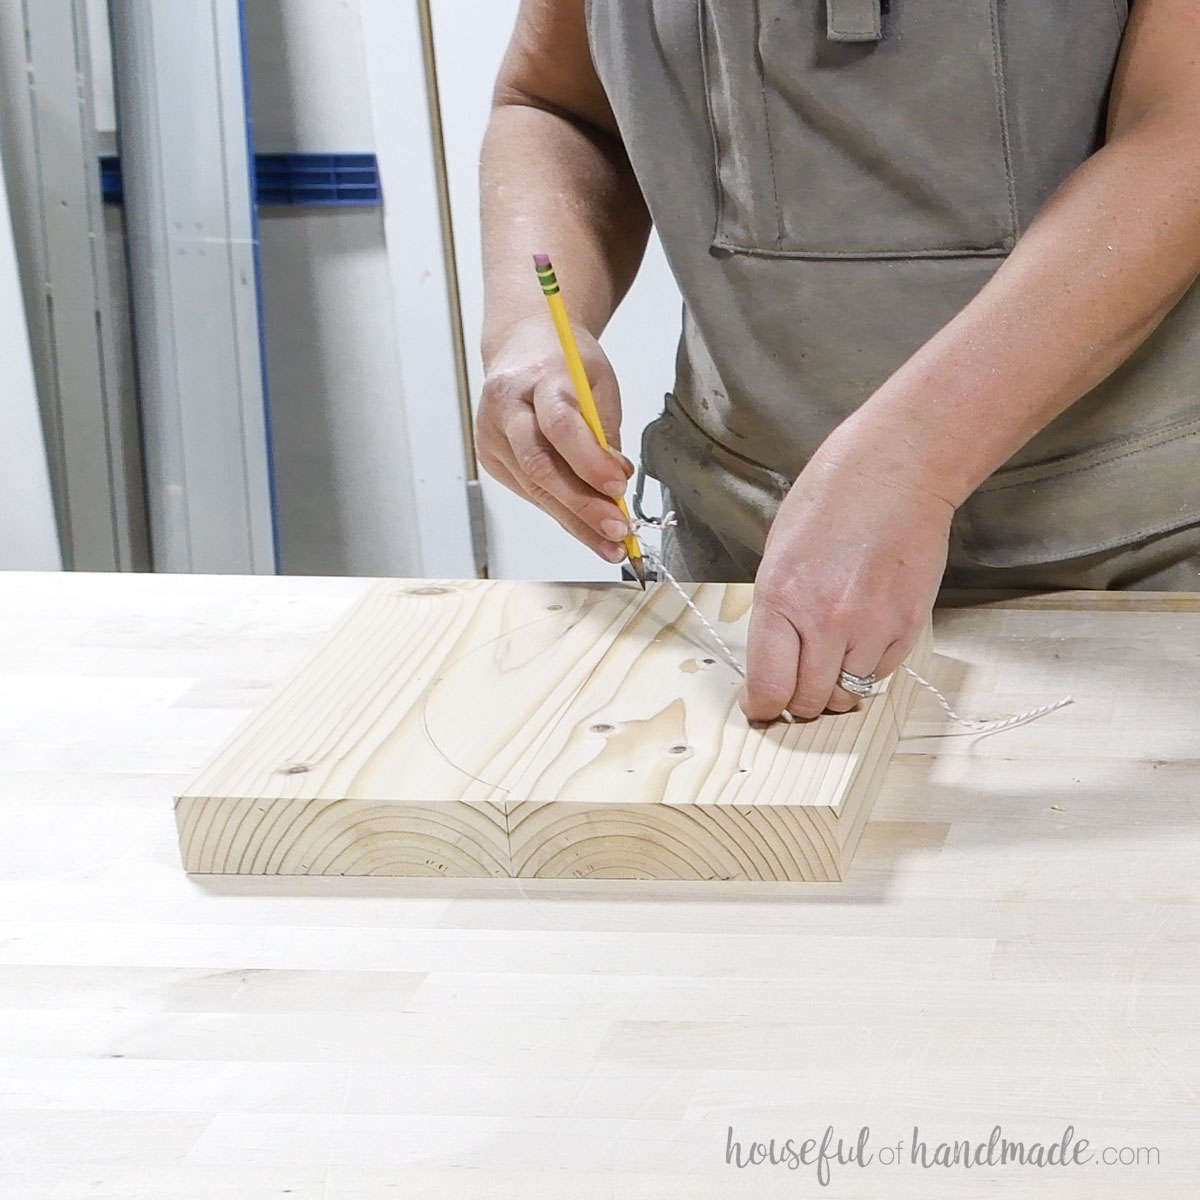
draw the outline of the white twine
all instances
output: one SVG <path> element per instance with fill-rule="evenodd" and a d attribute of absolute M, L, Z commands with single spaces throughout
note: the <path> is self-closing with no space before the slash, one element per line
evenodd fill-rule
<path fill-rule="evenodd" d="M 965 717 L 954 711 L 944 694 L 932 683 L 903 662 L 899 667 L 931 693 L 951 720 L 965 728 L 960 731 L 953 731 L 949 736 L 968 734 L 982 735 L 1003 731 L 1035 720 L 1074 702 L 1072 696 L 1005 718 L 988 720 Z M 674 589 L 701 624 L 712 641 L 740 677 L 746 678 L 746 669 L 744 665 L 695 603 L 692 598 L 666 566 L 661 554 L 643 545 L 643 554 Z M 635 518 L 631 523 L 635 534 L 649 528 L 660 531 L 677 523 L 674 512 L 668 512 L 658 519 Z M 786 722 L 794 723 L 795 717 L 786 710 L 780 715 Z"/>

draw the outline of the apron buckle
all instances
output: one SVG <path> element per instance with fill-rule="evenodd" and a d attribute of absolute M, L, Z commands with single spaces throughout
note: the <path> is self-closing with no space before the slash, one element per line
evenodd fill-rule
<path fill-rule="evenodd" d="M 882 22 L 885 0 L 827 0 L 827 35 L 829 40 L 837 42 L 876 42 L 881 40 L 883 35 Z"/>

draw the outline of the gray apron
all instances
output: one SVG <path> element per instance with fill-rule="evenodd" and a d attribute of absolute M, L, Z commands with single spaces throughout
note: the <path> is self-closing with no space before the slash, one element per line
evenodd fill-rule
<path fill-rule="evenodd" d="M 593 57 L 685 304 L 674 390 L 643 438 L 642 463 L 664 486 L 682 524 L 668 543 L 668 564 L 690 579 L 752 579 L 777 505 L 822 439 L 982 288 L 1057 186 L 1101 144 L 1107 96 L 1128 13 L 1125 0 L 704 0 L 589 0 L 588 21 Z M 1194 287 L 1124 366 L 1036 435 L 961 506 L 953 523 L 947 581 L 963 586 L 1200 587 L 1200 287 Z"/>

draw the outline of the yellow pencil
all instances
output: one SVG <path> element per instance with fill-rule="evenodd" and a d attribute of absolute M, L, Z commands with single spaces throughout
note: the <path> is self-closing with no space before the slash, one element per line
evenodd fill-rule
<path fill-rule="evenodd" d="M 582 415 L 602 448 L 610 448 L 598 413 L 586 371 L 579 353 L 553 267 L 548 256 L 544 254 L 534 254 L 534 261 L 538 279 L 545 294 L 579 403 Z M 643 589 L 647 586 L 641 546 L 632 531 L 624 540 L 631 568 Z M 630 520 L 630 515 L 623 496 L 614 499 L 626 520 Z"/>

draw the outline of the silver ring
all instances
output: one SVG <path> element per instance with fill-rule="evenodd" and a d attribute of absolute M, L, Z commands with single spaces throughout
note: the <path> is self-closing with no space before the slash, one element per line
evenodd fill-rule
<path fill-rule="evenodd" d="M 841 670 L 838 677 L 838 684 L 846 691 L 860 698 L 870 695 L 874 686 L 878 681 L 874 674 L 862 676 Z"/>

